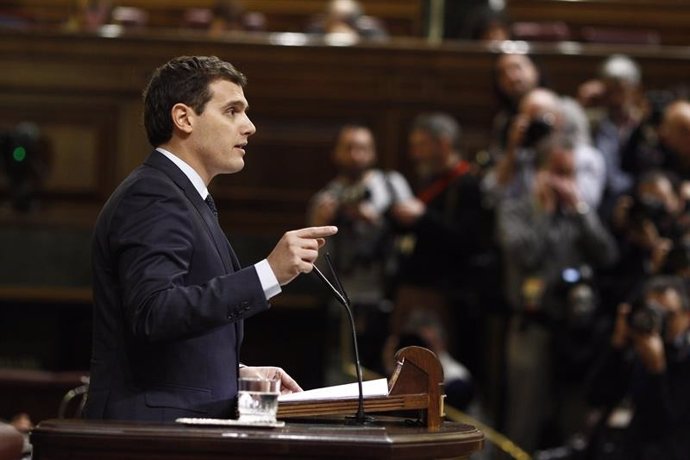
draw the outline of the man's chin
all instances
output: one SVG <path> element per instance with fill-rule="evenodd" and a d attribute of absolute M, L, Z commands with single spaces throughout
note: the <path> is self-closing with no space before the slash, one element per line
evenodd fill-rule
<path fill-rule="evenodd" d="M 228 166 L 224 172 L 224 174 L 233 174 L 239 172 L 243 170 L 245 166 L 244 160 L 234 161 L 233 163 L 228 165 Z"/>

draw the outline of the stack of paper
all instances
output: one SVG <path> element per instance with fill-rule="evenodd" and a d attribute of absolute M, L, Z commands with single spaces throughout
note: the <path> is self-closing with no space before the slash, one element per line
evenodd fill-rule
<path fill-rule="evenodd" d="M 320 400 L 339 399 L 356 398 L 359 396 L 358 383 L 354 383 L 320 388 L 295 393 L 285 394 L 281 394 L 278 399 L 279 402 Z M 384 396 L 388 394 L 388 385 L 386 377 L 380 379 L 372 380 L 363 382 L 363 393 L 364 397 L 379 396 Z"/>

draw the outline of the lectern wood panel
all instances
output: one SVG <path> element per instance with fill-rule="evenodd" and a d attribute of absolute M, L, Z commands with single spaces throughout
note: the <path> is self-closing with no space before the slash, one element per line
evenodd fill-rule
<path fill-rule="evenodd" d="M 272 429 L 250 428 L 202 428 L 177 424 L 162 425 L 99 421 L 74 420 L 51 420 L 40 423 L 32 432 L 31 439 L 34 449 L 33 460 L 163 460 L 278 459 L 359 459 L 363 460 L 376 459 L 416 460 L 449 458 L 466 459 L 484 446 L 483 434 L 471 426 L 455 423 L 445 423 L 434 433 L 425 427 L 412 427 L 398 419 L 390 419 L 368 426 L 347 426 L 340 420 L 300 423 L 289 423 L 283 428 Z"/>

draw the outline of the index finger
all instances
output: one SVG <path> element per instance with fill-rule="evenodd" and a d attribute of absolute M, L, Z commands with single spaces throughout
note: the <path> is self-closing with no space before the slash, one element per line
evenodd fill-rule
<path fill-rule="evenodd" d="M 281 393 L 290 393 L 301 392 L 303 391 L 297 382 L 284 371 L 281 374 Z"/>
<path fill-rule="evenodd" d="M 307 238 L 322 238 L 334 235 L 339 229 L 335 226 L 321 226 L 319 227 L 309 227 L 300 229 L 295 231 L 295 234 L 300 237 Z"/>

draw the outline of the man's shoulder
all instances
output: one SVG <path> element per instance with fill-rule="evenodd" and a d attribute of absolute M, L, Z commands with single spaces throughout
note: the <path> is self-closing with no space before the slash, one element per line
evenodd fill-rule
<path fill-rule="evenodd" d="M 170 197 L 172 193 L 176 189 L 174 181 L 162 171 L 144 164 L 142 164 L 132 171 L 116 188 L 112 193 L 104 205 L 101 214 L 106 214 L 114 212 L 121 207 L 123 202 L 140 203 L 143 207 L 147 200 L 152 201 L 162 197 Z"/>
<path fill-rule="evenodd" d="M 111 196 L 121 196 L 139 192 L 154 192 L 162 188 L 166 189 L 175 183 L 162 171 L 145 164 L 142 164 L 132 171 L 117 187 Z"/>

